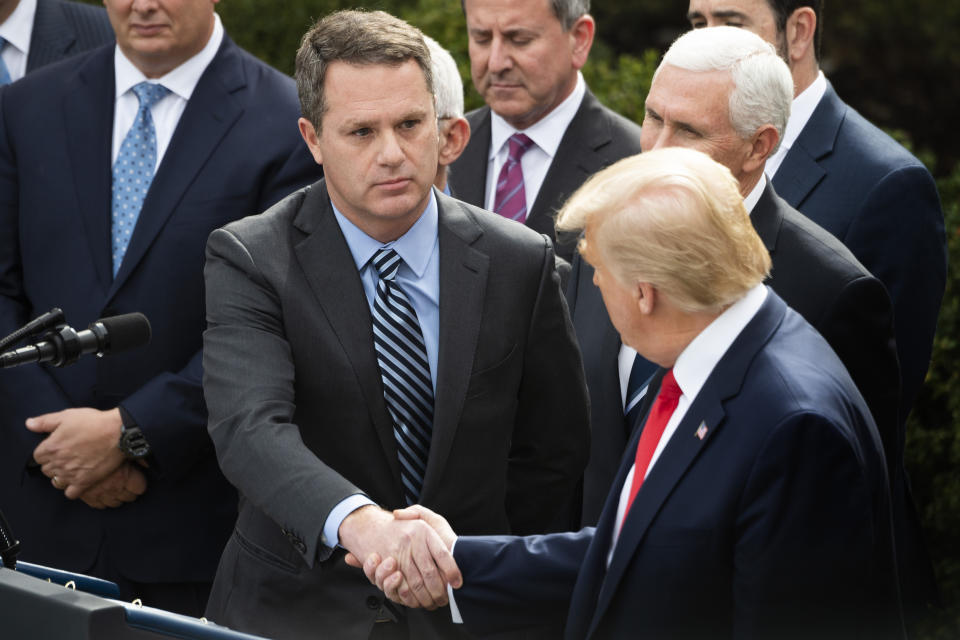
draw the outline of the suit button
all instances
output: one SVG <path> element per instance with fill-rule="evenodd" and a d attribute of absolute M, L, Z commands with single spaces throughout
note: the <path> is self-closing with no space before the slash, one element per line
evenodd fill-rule
<path fill-rule="evenodd" d="M 366 600 L 366 604 L 368 608 L 374 610 L 379 608 L 381 604 L 380 598 L 373 596 L 369 596 Z"/>
<path fill-rule="evenodd" d="M 306 546 L 304 542 L 298 539 L 294 541 L 294 545 L 297 550 L 301 553 L 305 553 L 306 551 Z"/>

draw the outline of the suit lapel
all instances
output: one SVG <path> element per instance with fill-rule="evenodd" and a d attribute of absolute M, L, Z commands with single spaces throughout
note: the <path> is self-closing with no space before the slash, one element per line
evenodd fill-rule
<path fill-rule="evenodd" d="M 380 372 L 373 343 L 372 316 L 353 257 L 333 213 L 324 183 L 320 182 L 311 189 L 293 224 L 304 233 L 305 237 L 295 245 L 296 256 L 319 306 L 351 363 L 371 418 L 398 489 L 397 500 L 399 504 L 400 472 L 392 423 L 385 404 Z"/>
<path fill-rule="evenodd" d="M 111 209 L 111 149 L 115 88 L 113 64 L 114 46 L 100 48 L 86 60 L 70 82 L 71 86 L 62 105 L 67 148 L 71 166 L 77 205 L 79 209 L 97 278 L 104 293 L 110 288 L 112 280 L 110 213 Z"/>
<path fill-rule="evenodd" d="M 802 203 L 827 173 L 820 164 L 821 160 L 832 153 L 844 116 L 845 107 L 828 81 L 826 92 L 783 161 L 772 181 L 777 193 L 792 206 L 799 209 Z"/>
<path fill-rule="evenodd" d="M 471 137 L 464 152 L 452 166 L 449 175 L 452 191 L 459 200 L 484 208 L 489 149 L 491 137 L 491 118 L 489 108 L 485 107 L 469 116 L 471 128 Z"/>
<path fill-rule="evenodd" d="M 751 222 L 768 252 L 772 255 L 776 249 L 778 239 L 783 221 L 783 215 L 776 203 L 776 193 L 768 181 L 759 199 L 750 214 Z"/>
<path fill-rule="evenodd" d="M 575 188 L 584 182 L 586 178 L 603 168 L 607 163 L 600 150 L 612 141 L 612 133 L 609 122 L 598 100 L 587 90 L 579 109 L 567 128 L 548 170 L 525 224 L 537 231 L 554 238 L 554 217 L 556 212 Z"/>
<path fill-rule="evenodd" d="M 428 501 L 442 476 L 460 419 L 473 365 L 473 358 L 478 342 L 489 263 L 489 257 L 471 246 L 482 234 L 482 228 L 461 204 L 438 193 L 439 218 L 440 284 L 438 380 L 434 412 L 434 426 L 428 462 L 421 499 Z"/>
<path fill-rule="evenodd" d="M 226 34 L 217 55 L 202 75 L 184 111 L 146 197 L 122 264 L 110 292 L 111 296 L 120 288 L 147 251 L 219 143 L 243 112 L 243 103 L 235 94 L 246 86 L 246 78 L 238 49 Z"/>
<path fill-rule="evenodd" d="M 38 0 L 31 39 L 26 69 L 28 73 L 42 66 L 60 59 L 76 40 L 76 34 L 72 25 L 65 19 L 60 3 L 47 0 Z"/>

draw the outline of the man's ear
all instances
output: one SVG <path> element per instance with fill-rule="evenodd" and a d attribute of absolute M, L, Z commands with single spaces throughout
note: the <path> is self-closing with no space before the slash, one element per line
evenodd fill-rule
<path fill-rule="evenodd" d="M 814 46 L 814 39 L 817 23 L 817 17 L 815 11 L 810 7 L 799 7 L 788 17 L 784 31 L 788 52 L 788 63 L 791 68 L 811 55 L 815 57 Z"/>
<path fill-rule="evenodd" d="M 779 139 L 779 134 L 774 126 L 768 124 L 759 128 L 752 138 L 750 151 L 743 164 L 743 172 L 748 173 L 754 171 L 759 167 L 763 167 L 766 161 L 773 153 Z"/>
<path fill-rule="evenodd" d="M 636 285 L 635 293 L 638 308 L 641 314 L 646 315 L 652 314 L 656 306 L 657 298 L 656 300 L 657 292 L 655 288 L 652 284 L 645 282 L 641 282 Z"/>
<path fill-rule="evenodd" d="M 462 117 L 441 120 L 440 133 L 440 146 L 438 162 L 441 166 L 447 166 L 453 163 L 463 152 L 469 141 L 471 132 L 469 122 Z"/>
<path fill-rule="evenodd" d="M 298 120 L 298 125 L 301 135 L 317 164 L 321 165 L 323 164 L 317 132 L 311 122 L 305 118 L 301 117 Z"/>
<path fill-rule="evenodd" d="M 572 60 L 574 68 L 578 70 L 582 68 L 586 63 L 591 48 L 595 33 L 595 20 L 588 14 L 584 14 L 574 23 L 569 31 L 569 34 L 572 40 Z"/>

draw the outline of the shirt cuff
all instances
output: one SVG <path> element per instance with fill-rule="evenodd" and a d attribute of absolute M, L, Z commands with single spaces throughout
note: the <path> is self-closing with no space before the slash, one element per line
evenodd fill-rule
<path fill-rule="evenodd" d="M 322 532 L 321 542 L 324 546 L 332 548 L 339 545 L 339 539 L 338 534 L 340 526 L 345 518 L 351 513 L 357 509 L 364 506 L 376 504 L 365 495 L 361 494 L 354 494 L 344 499 L 333 508 L 326 519 Z"/>
<path fill-rule="evenodd" d="M 452 622 L 455 624 L 463 624 L 462 618 L 455 600 L 454 590 L 448 583 L 447 587 L 448 599 Z M 450 551 L 452 555 L 456 545 L 456 538 L 451 546 Z"/>

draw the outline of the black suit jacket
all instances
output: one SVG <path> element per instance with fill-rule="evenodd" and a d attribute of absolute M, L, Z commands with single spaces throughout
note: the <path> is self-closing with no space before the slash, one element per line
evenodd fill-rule
<path fill-rule="evenodd" d="M 362 492 L 386 509 L 403 506 L 399 464 L 374 349 L 370 311 L 355 264 L 321 181 L 292 195 L 265 213 L 236 222 L 210 235 L 206 273 L 209 327 L 204 338 L 204 386 L 210 411 L 210 429 L 224 473 L 241 492 L 241 508 L 236 530 L 223 555 L 207 616 L 231 627 L 278 637 L 304 637 L 321 629 L 334 638 L 367 638 L 383 605 L 382 596 L 358 571 L 343 564 L 343 551 L 324 545 L 320 533 L 330 511 L 347 496 Z M 510 221 L 439 194 L 440 335 L 433 433 L 421 500 L 463 530 L 477 533 L 545 531 L 568 500 L 585 464 L 588 449 L 587 402 L 580 357 L 557 279 L 550 240 Z M 457 637 L 446 610 L 433 613 L 409 612 L 410 637 Z"/>
<path fill-rule="evenodd" d="M 839 241 L 785 203 L 768 183 L 750 218 L 771 256 L 773 266 L 768 284 L 826 338 L 852 376 L 877 422 L 893 478 L 902 464 L 903 434 L 897 419 L 899 376 L 893 333 L 891 303 L 882 284 L 868 272 Z M 607 315 L 599 290 L 592 283 L 593 269 L 578 256 L 574 263 L 567 297 L 584 360 L 591 401 L 592 449 L 584 480 L 583 525 L 595 524 L 630 434 L 624 427 L 617 357 L 622 342 Z"/>
<path fill-rule="evenodd" d="M 465 583 L 453 596 L 468 628 L 488 632 L 553 621 L 563 624 L 566 640 L 621 638 L 826 638 L 843 639 L 903 638 L 894 564 L 888 487 L 881 446 L 869 412 L 846 371 L 824 340 L 772 291 L 711 372 L 640 489 L 610 552 L 620 494 L 634 456 L 624 455 L 597 525 L 578 532 L 526 537 L 460 537 L 453 551 Z M 630 441 L 631 451 L 638 445 L 639 432 Z"/>
<path fill-rule="evenodd" d="M 563 137 L 535 201 L 528 214 L 525 224 L 535 230 L 554 238 L 557 254 L 569 261 L 573 258 L 576 238 L 563 236 L 558 243 L 554 225 L 556 214 L 570 195 L 596 172 L 623 158 L 640 152 L 640 127 L 602 105 L 588 89 L 578 110 Z M 491 138 L 491 115 L 489 107 L 483 107 L 467 114 L 471 127 L 471 138 L 462 155 L 453 163 L 449 179 L 453 193 L 462 200 L 480 207 L 484 206 L 489 150 Z"/>
<path fill-rule="evenodd" d="M 105 46 L 41 69 L 0 91 L 0 334 L 6 335 L 52 306 L 62 307 L 71 326 L 84 327 L 98 317 L 136 311 L 145 313 L 153 325 L 151 345 L 102 359 L 89 357 L 61 370 L 31 365 L 0 372 L 0 430 L 0 505 L 23 542 L 23 559 L 75 571 L 88 571 L 101 548 L 125 577 L 142 582 L 210 581 L 236 514 L 236 494 L 220 473 L 206 427 L 207 416 L 201 389 L 201 342 L 205 320 L 202 273 L 205 242 L 211 230 L 237 218 L 260 211 L 320 174 L 295 126 L 299 108 L 293 81 L 248 55 L 227 37 L 195 88 L 149 189 L 121 269 L 113 278 L 111 264 L 111 143 L 115 95 L 114 46 Z M 139 500 L 119 508 L 97 511 L 54 490 L 46 477 L 25 467 L 40 439 L 24 427 L 26 417 L 70 407 L 114 408 L 119 402 L 133 415 L 153 448 L 147 491 Z"/>
<path fill-rule="evenodd" d="M 26 67 L 27 74 L 50 63 L 114 41 L 114 33 L 104 8 L 63 0 L 37 0 L 37 4 Z"/>

